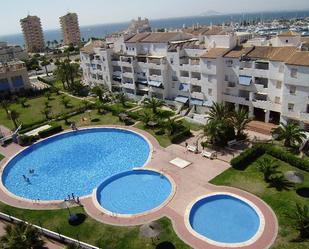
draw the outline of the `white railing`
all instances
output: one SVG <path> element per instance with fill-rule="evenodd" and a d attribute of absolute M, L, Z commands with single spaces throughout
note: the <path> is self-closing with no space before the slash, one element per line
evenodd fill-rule
<path fill-rule="evenodd" d="M 49 238 L 53 239 L 62 243 L 71 243 L 78 245 L 82 248 L 87 249 L 99 249 L 99 247 L 94 246 L 80 241 L 61 234 L 47 229 L 40 226 L 36 225 L 30 223 L 17 218 L 10 215 L 0 212 L 0 219 L 1 219 L 14 224 L 22 222 L 23 223 L 31 225 L 35 228 L 39 230 L 43 235 Z"/>

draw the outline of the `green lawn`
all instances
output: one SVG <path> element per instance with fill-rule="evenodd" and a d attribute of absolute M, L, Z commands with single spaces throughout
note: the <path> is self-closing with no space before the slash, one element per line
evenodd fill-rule
<path fill-rule="evenodd" d="M 13 109 L 20 113 L 19 121 L 25 124 L 33 123 L 39 121 L 44 120 L 45 118 L 44 114 L 41 113 L 45 106 L 45 102 L 47 98 L 45 96 L 41 96 L 30 99 L 27 103 L 30 106 L 24 108 L 19 104 L 15 103 L 10 105 L 9 109 Z M 52 94 L 52 100 L 49 101 L 51 108 L 51 116 L 55 116 L 63 112 L 68 112 L 75 107 L 75 108 L 83 104 L 80 100 L 66 96 L 71 100 L 70 104 L 71 104 L 70 108 L 65 108 L 61 102 L 61 95 Z M 6 113 L 4 109 L 0 108 L 0 123 L 9 128 L 12 129 L 14 128 L 12 121 L 8 119 Z"/>
<path fill-rule="evenodd" d="M 305 177 L 304 184 L 298 185 L 288 190 L 284 190 L 280 192 L 273 188 L 269 188 L 267 184 L 264 182 L 262 174 L 257 169 L 256 161 L 250 165 L 243 171 L 236 170 L 232 168 L 226 171 L 211 181 L 213 184 L 220 185 L 230 186 L 242 189 L 252 193 L 262 198 L 265 202 L 269 204 L 276 214 L 279 222 L 279 233 L 275 243 L 271 249 L 305 249 L 309 248 L 309 241 L 305 242 L 291 242 L 297 238 L 298 233 L 291 224 L 292 223 L 287 214 L 295 211 L 295 203 L 305 204 L 309 205 L 309 200 L 300 196 L 295 192 L 295 188 L 304 186 L 309 187 L 309 173 L 295 168 L 281 161 L 277 160 L 280 165 L 278 169 L 279 171 L 283 172 L 291 170 L 295 170 L 303 173 Z M 269 157 L 269 155 L 264 155 L 263 157 Z"/>
<path fill-rule="evenodd" d="M 0 162 L 4 157 L 4 156 L 0 154 Z"/>
<path fill-rule="evenodd" d="M 141 122 L 135 125 L 135 127 L 146 131 L 156 138 L 161 146 L 163 147 L 167 147 L 172 144 L 169 138 L 166 134 L 162 135 L 157 135 L 154 133 L 158 130 L 156 129 L 152 129 L 146 128 L 142 122 Z"/>
<path fill-rule="evenodd" d="M 0 202 L 0 211 L 11 215 L 28 221 L 34 224 L 41 225 L 46 228 L 93 245 L 106 249 L 153 249 L 154 247 L 151 243 L 150 239 L 139 238 L 139 226 L 127 227 L 119 227 L 103 224 L 87 216 L 85 222 L 78 226 L 72 226 L 67 223 L 68 210 L 38 211 L 20 209 L 8 206 Z M 180 240 L 175 233 L 172 227 L 170 220 L 166 218 L 163 218 L 158 221 L 161 225 L 162 231 L 160 238 L 160 242 L 169 241 L 173 243 L 177 249 L 189 249 L 190 247 Z M 83 208 L 79 207 L 73 208 L 70 210 L 75 213 L 86 214 Z"/>
<path fill-rule="evenodd" d="M 203 125 L 195 123 L 193 123 L 189 122 L 184 119 L 181 120 L 183 125 L 189 128 L 190 130 L 195 131 L 203 130 L 204 126 L 203 128 Z"/>

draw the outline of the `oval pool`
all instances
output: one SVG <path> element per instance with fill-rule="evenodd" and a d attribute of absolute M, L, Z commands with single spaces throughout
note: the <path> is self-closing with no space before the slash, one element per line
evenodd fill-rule
<path fill-rule="evenodd" d="M 96 192 L 96 198 L 101 207 L 111 213 L 116 213 L 122 215 L 135 215 L 147 212 L 155 209 L 164 204 L 168 200 L 172 193 L 173 187 L 169 179 L 165 176 L 157 172 L 149 170 L 133 170 L 118 174 L 107 179 L 99 186 Z"/>
<path fill-rule="evenodd" d="M 148 160 L 150 153 L 150 145 L 144 138 L 136 133 L 127 130 L 112 128 L 94 128 L 90 129 L 85 129 L 73 132 L 64 133 L 44 140 L 25 149 L 11 160 L 6 166 L 2 175 L 2 181 L 4 186 L 12 193 L 20 197 L 36 200 L 62 200 L 72 193 L 76 196 L 83 196 L 88 195 L 101 183 L 102 179 L 124 171 L 143 166 Z M 33 169 L 35 173 L 30 173 L 28 169 Z"/>
<path fill-rule="evenodd" d="M 189 214 L 189 222 L 193 230 L 199 234 L 212 241 L 220 243 L 243 243 L 248 241 L 256 235 L 260 226 L 260 217 L 253 207 L 244 201 L 231 195 L 225 194 L 218 194 L 203 198 L 196 202 L 192 207 Z"/>

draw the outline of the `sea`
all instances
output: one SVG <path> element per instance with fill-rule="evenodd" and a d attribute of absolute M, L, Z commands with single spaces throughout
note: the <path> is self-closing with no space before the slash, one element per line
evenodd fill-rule
<path fill-rule="evenodd" d="M 261 20 L 265 21 L 277 19 L 285 19 L 300 18 L 309 17 L 309 10 L 303 10 L 301 11 L 292 11 L 270 12 L 248 13 L 230 14 L 226 14 L 211 16 L 196 16 L 173 18 L 162 19 L 154 20 L 150 20 L 151 25 L 153 29 L 164 28 L 181 28 L 185 26 L 188 27 L 198 24 L 201 25 L 220 24 L 233 22 L 234 23 L 244 21 Z M 89 26 L 80 26 L 81 33 L 81 37 L 86 41 L 91 37 L 102 38 L 108 34 L 123 30 L 127 28 L 130 22 L 122 22 L 124 23 L 102 24 L 95 25 Z M 14 44 L 24 46 L 24 40 L 23 36 L 20 32 L 19 34 L 8 35 L 0 36 L 0 41 L 5 41 L 10 44 Z M 56 40 L 59 42 L 62 38 L 61 29 L 57 29 L 55 30 L 48 30 L 44 31 L 44 35 L 45 41 L 52 41 Z"/>

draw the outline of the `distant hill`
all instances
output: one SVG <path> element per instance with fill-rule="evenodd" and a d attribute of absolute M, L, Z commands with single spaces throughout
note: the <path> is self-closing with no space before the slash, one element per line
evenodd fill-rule
<path fill-rule="evenodd" d="M 222 13 L 212 10 L 208 10 L 210 11 L 203 12 L 203 13 L 199 15 L 204 16 L 209 16 L 222 15 Z"/>

